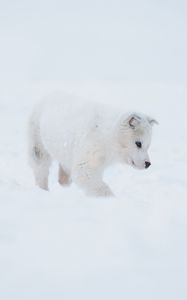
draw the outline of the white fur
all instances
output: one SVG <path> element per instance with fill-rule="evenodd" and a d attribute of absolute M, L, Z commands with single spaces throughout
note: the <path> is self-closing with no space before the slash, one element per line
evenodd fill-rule
<path fill-rule="evenodd" d="M 103 180 L 103 175 L 105 168 L 113 163 L 118 162 L 126 163 L 140 169 L 145 169 L 145 161 L 149 161 L 148 150 L 151 140 L 152 124 L 156 121 L 144 115 L 135 113 L 124 114 L 110 110 L 105 107 L 82 102 L 77 98 L 75 98 L 67 95 L 61 98 L 55 96 L 47 100 L 36 107 L 31 116 L 29 123 L 29 161 L 34 173 L 36 184 L 44 189 L 48 190 L 48 178 L 50 165 L 52 160 L 57 160 L 59 163 L 59 183 L 63 185 L 68 185 L 73 181 L 82 188 L 84 189 L 87 194 L 98 196 L 111 196 L 114 194 Z M 138 149 L 135 141 L 142 141 L 142 148 Z"/>

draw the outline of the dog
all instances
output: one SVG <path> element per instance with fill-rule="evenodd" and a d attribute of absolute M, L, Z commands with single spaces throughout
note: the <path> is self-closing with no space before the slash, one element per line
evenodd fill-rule
<path fill-rule="evenodd" d="M 61 97 L 51 97 L 36 106 L 31 115 L 29 121 L 28 139 L 29 157 L 29 162 L 34 174 L 36 185 L 43 189 L 48 190 L 48 181 L 49 171 L 52 160 L 56 160 L 59 164 L 59 183 L 64 186 L 70 185 L 72 181 L 85 191 L 87 195 L 104 197 L 109 196 L 114 196 L 109 186 L 103 180 L 104 170 L 110 165 L 118 162 L 127 164 L 138 169 L 148 169 L 151 165 L 148 150 L 151 142 L 152 130 L 152 126 L 158 122 L 149 116 L 139 113 L 124 113 L 110 109 L 101 105 L 97 105 L 82 101 L 75 97 L 67 95 Z"/>

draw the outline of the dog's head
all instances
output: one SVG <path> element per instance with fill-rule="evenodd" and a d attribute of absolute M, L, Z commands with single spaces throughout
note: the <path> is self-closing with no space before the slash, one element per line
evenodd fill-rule
<path fill-rule="evenodd" d="M 136 113 L 134 113 L 127 116 L 122 116 L 120 120 L 118 139 L 119 146 L 120 156 L 121 161 L 125 162 L 134 167 L 139 169 L 143 169 L 148 168 L 151 164 L 150 159 L 148 154 L 148 150 L 151 142 L 152 130 L 152 126 L 159 123 L 154 119 L 144 115 Z"/>

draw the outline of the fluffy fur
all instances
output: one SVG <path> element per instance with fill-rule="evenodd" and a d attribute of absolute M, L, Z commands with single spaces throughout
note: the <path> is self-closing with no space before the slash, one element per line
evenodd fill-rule
<path fill-rule="evenodd" d="M 95 196 L 112 196 L 113 194 L 111 190 L 103 180 L 103 174 L 106 167 L 116 162 L 127 163 L 138 169 L 143 169 L 150 165 L 150 160 L 147 152 L 151 142 L 152 126 L 156 121 L 142 114 L 136 113 L 122 114 L 124 113 L 115 112 L 104 107 L 87 103 L 83 103 L 78 99 L 67 95 L 61 98 L 57 97 L 52 99 L 48 99 L 36 107 L 31 116 L 29 122 L 29 161 L 34 173 L 36 184 L 43 189 L 48 190 L 48 182 L 49 170 L 52 160 L 57 160 L 59 163 L 59 183 L 63 185 L 68 185 L 73 181 L 84 190 L 87 194 Z M 141 148 L 136 145 L 138 141 L 141 146 Z"/>

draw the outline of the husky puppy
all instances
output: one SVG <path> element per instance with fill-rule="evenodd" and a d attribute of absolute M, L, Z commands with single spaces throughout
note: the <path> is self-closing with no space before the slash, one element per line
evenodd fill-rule
<path fill-rule="evenodd" d="M 61 98 L 54 97 L 39 104 L 32 113 L 29 122 L 28 138 L 29 144 L 29 161 L 34 173 L 35 181 L 38 186 L 43 189 L 48 190 L 48 182 L 49 170 L 52 160 L 58 161 L 59 165 L 59 183 L 62 185 L 68 185 L 73 181 L 89 195 L 96 196 L 112 196 L 113 194 L 109 186 L 103 180 L 103 175 L 105 168 L 114 163 L 119 162 L 128 164 L 138 169 L 144 169 L 150 167 L 151 163 L 148 154 L 148 149 L 151 143 L 152 125 L 157 122 L 152 118 L 140 113 L 126 113 L 116 112 L 100 105 L 96 105 L 81 101 L 77 98 L 67 95 Z"/>

